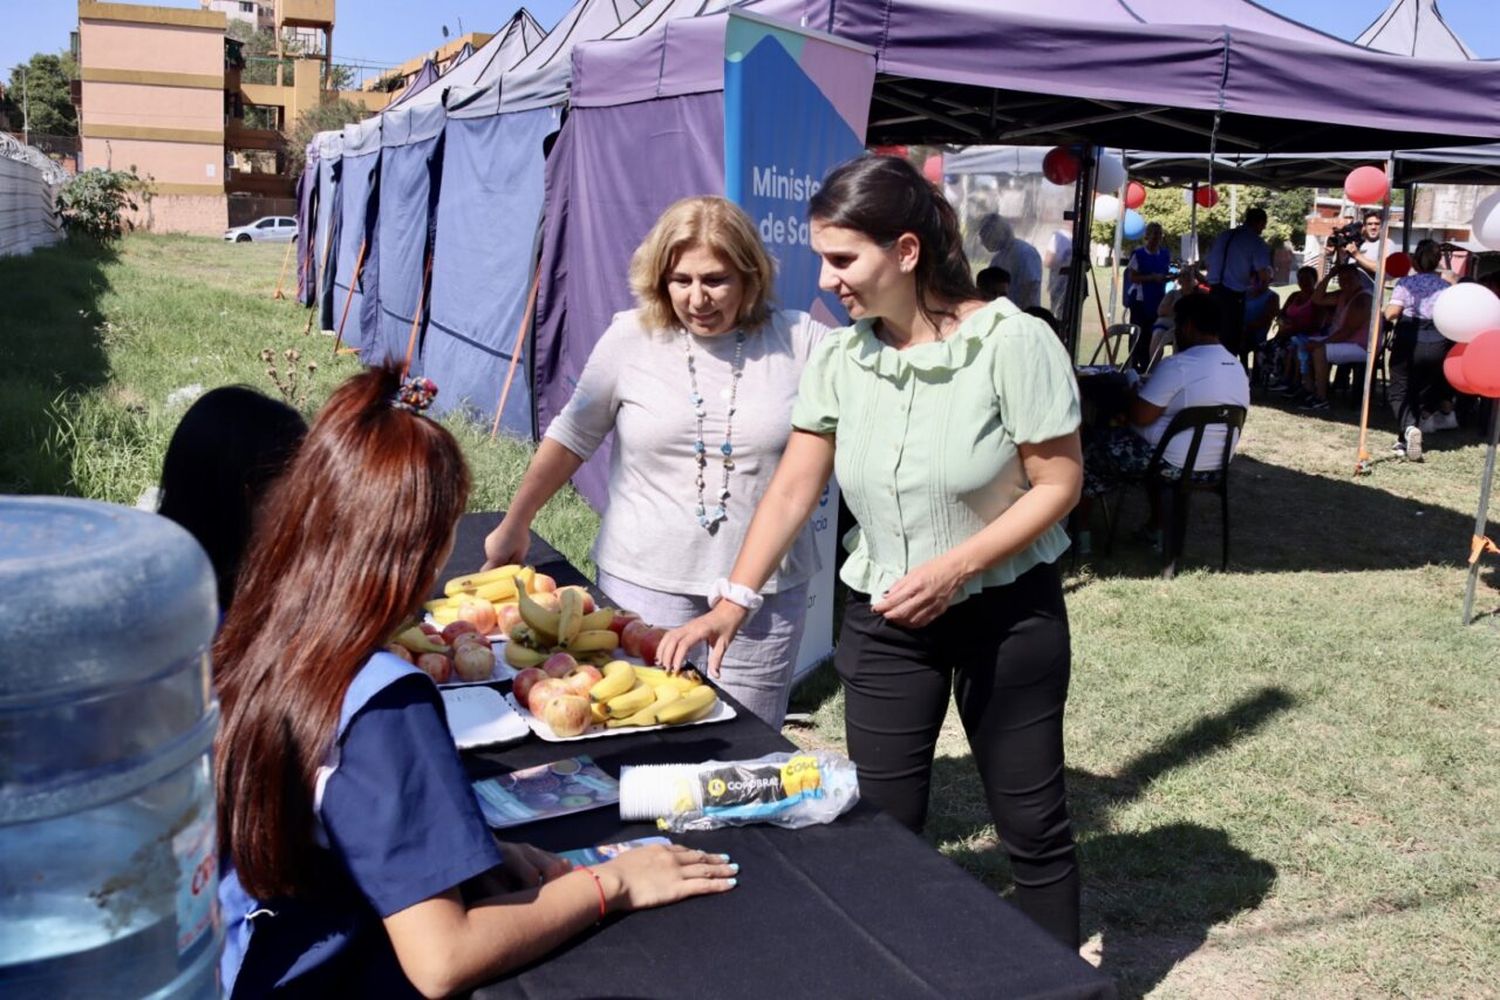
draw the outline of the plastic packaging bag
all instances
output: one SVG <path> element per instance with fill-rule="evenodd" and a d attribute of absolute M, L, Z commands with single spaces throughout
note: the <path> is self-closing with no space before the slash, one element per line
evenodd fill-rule
<path fill-rule="evenodd" d="M 709 761 L 701 764 L 625 766 L 621 768 L 620 803 L 622 820 L 655 819 L 661 829 L 679 832 L 709 830 L 722 827 L 766 823 L 792 829 L 829 822 L 848 810 L 859 798 L 855 766 L 842 755 L 820 752 L 776 753 L 745 761 Z"/>

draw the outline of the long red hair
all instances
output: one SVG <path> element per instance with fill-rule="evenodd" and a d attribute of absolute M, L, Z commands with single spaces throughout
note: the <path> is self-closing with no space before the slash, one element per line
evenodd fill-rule
<path fill-rule="evenodd" d="M 401 623 L 415 613 L 439 574 L 469 493 L 470 477 L 459 445 L 448 431 L 427 417 L 391 405 L 400 381 L 394 369 L 371 369 L 341 384 L 318 416 L 290 467 L 268 494 L 238 580 L 236 596 L 213 648 L 223 716 L 215 756 L 220 839 L 248 893 L 263 900 L 305 893 L 319 882 L 315 861 L 313 795 L 315 776 L 331 744 L 344 696 L 355 674 Z"/>

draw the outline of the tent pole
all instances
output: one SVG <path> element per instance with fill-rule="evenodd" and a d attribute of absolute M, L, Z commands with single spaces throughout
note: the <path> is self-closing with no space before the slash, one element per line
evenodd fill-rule
<path fill-rule="evenodd" d="M 1112 321 L 1121 322 L 1120 309 L 1122 303 L 1120 293 L 1121 279 L 1121 254 L 1123 246 L 1123 228 L 1125 208 L 1125 193 L 1128 187 L 1128 174 L 1127 172 L 1120 188 L 1115 193 L 1118 204 L 1117 215 L 1114 226 L 1114 240 L 1110 291 L 1109 316 Z M 1123 148 L 1121 154 L 1122 166 L 1125 158 Z"/>
<path fill-rule="evenodd" d="M 419 289 L 419 298 L 409 336 L 408 346 L 400 375 L 405 379 L 409 371 L 413 356 L 425 304 L 425 300 L 429 285 L 432 266 L 432 256 L 429 252 L 426 256 L 422 283 Z"/>
<path fill-rule="evenodd" d="M 1391 191 L 1395 162 L 1392 157 L 1385 162 L 1387 189 L 1383 201 L 1382 221 L 1378 241 L 1378 259 L 1369 325 L 1357 459 L 1354 475 L 1370 474 L 1371 468 L 1371 457 L 1367 447 L 1368 442 L 1369 416 L 1374 370 L 1380 359 L 1377 353 L 1380 336 L 1385 293 L 1386 261 L 1385 247 L 1390 225 Z"/>
<path fill-rule="evenodd" d="M 1404 191 L 1402 252 L 1410 253 L 1411 247 L 1411 240 L 1415 219 L 1415 193 L 1417 185 L 1413 183 L 1405 186 Z"/>
<path fill-rule="evenodd" d="M 289 241 L 286 253 L 285 253 L 274 292 L 272 296 L 273 300 L 280 300 L 285 298 L 282 287 L 288 263 L 292 254 L 292 250 L 296 245 L 296 241 Z"/>
<path fill-rule="evenodd" d="M 1472 540 L 1465 596 L 1462 614 L 1462 623 L 1468 626 L 1473 620 L 1472 612 L 1480 566 L 1479 557 L 1485 549 L 1487 540 L 1485 533 L 1492 482 L 1495 473 L 1497 445 L 1500 445 L 1500 403 L 1494 403 L 1491 407 L 1491 424 L 1489 444 Z"/>
<path fill-rule="evenodd" d="M 1080 175 L 1075 181 L 1071 256 L 1068 266 L 1067 298 L 1060 318 L 1068 335 L 1067 346 L 1075 364 L 1079 359 L 1084 299 L 1088 292 L 1089 280 L 1092 275 L 1091 232 L 1093 202 L 1091 196 L 1096 172 L 1093 146 L 1084 145 L 1082 149 Z M 1095 291 L 1097 305 L 1097 281 Z"/>
<path fill-rule="evenodd" d="M 1191 263 L 1197 264 L 1200 257 L 1198 251 L 1197 216 L 1198 202 L 1197 198 L 1198 188 L 1198 183 L 1195 179 L 1191 184 L 1190 197 L 1190 223 Z"/>
<path fill-rule="evenodd" d="M 353 294 L 361 275 L 367 248 L 367 242 L 362 240 L 356 259 L 356 264 L 351 279 L 351 283 L 336 332 L 336 339 L 333 353 L 337 356 L 340 347 L 343 329 L 351 306 Z"/>
<path fill-rule="evenodd" d="M 508 398 L 520 356 L 520 352 L 527 328 L 530 324 L 538 293 L 541 274 L 541 269 L 539 265 L 531 286 L 513 347 L 512 354 L 497 406 L 490 436 L 492 440 L 497 436 L 506 402 Z"/>

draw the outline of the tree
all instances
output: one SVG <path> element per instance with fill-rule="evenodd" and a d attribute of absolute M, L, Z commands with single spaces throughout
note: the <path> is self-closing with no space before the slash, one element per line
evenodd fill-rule
<path fill-rule="evenodd" d="M 1314 194 L 1311 188 L 1276 190 L 1255 186 L 1241 185 L 1237 197 L 1239 223 L 1249 207 L 1260 206 L 1268 212 L 1268 224 L 1263 236 L 1269 244 L 1276 245 L 1288 240 L 1298 242 L 1306 229 L 1306 216 L 1312 211 Z M 1181 246 L 1180 239 L 1191 232 L 1192 213 L 1188 195 L 1189 187 L 1185 185 L 1160 188 L 1148 188 L 1146 201 L 1139 211 L 1147 221 L 1160 223 L 1164 231 L 1164 239 L 1175 255 Z M 1212 209 L 1197 208 L 1197 226 L 1200 252 L 1206 253 L 1212 239 L 1229 226 L 1230 185 L 1216 185 L 1221 199 Z M 1093 240 L 1113 247 L 1115 225 L 1095 221 L 1092 231 Z M 1127 240 L 1121 245 L 1125 253 L 1134 248 L 1139 242 Z"/>
<path fill-rule="evenodd" d="M 95 168 L 78 173 L 58 195 L 58 206 L 69 233 L 91 239 L 99 243 L 107 243 L 121 237 L 127 225 L 126 213 L 138 209 L 137 198 L 149 201 L 150 187 L 133 171 L 111 171 Z"/>
<path fill-rule="evenodd" d="M 317 133 L 341 128 L 346 124 L 358 123 L 372 113 L 361 104 L 345 99 L 336 99 L 322 102 L 315 107 L 302 112 L 291 130 L 286 134 L 288 169 L 293 175 L 300 174 L 305 164 L 305 148 Z"/>
<path fill-rule="evenodd" d="M 29 131 L 44 135 L 73 136 L 78 134 L 77 114 L 71 99 L 71 82 L 78 77 L 76 64 L 69 54 L 36 53 L 27 62 L 13 67 L 10 72 L 8 88 L 9 106 L 4 110 L 17 131 L 23 126 L 23 102 L 29 110 Z"/>

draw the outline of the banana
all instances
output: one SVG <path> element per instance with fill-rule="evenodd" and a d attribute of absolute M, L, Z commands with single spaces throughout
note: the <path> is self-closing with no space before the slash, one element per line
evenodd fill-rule
<path fill-rule="evenodd" d="M 493 602 L 501 602 L 516 598 L 517 592 L 516 579 L 511 577 L 480 585 L 474 592 L 476 597 Z"/>
<path fill-rule="evenodd" d="M 515 577 L 526 568 L 514 563 L 479 573 L 456 577 L 444 583 L 444 593 L 450 597 L 466 592 L 472 592 L 483 585 Z"/>
<path fill-rule="evenodd" d="M 592 721 L 598 723 L 607 723 L 610 718 L 606 704 L 596 702 L 591 704 L 590 708 Z"/>
<path fill-rule="evenodd" d="M 636 682 L 635 669 L 629 662 L 622 660 L 615 660 L 606 664 L 602 669 L 602 678 L 592 686 L 589 692 L 590 698 L 595 702 L 605 702 L 632 689 Z"/>
<path fill-rule="evenodd" d="M 655 697 L 650 705 L 625 718 L 612 718 L 607 723 L 608 727 L 613 728 L 624 726 L 648 726 L 656 724 L 659 710 L 682 697 L 682 693 L 673 687 L 663 686 L 654 689 Z"/>
<path fill-rule="evenodd" d="M 517 592 L 519 610 L 523 619 L 546 645 L 554 645 L 558 636 L 560 612 L 549 610 L 536 602 L 529 593 L 522 589 Z"/>
<path fill-rule="evenodd" d="M 567 648 L 580 633 L 583 614 L 583 596 L 577 589 L 567 588 L 560 592 L 560 603 L 558 637 L 560 644 Z"/>
<path fill-rule="evenodd" d="M 505 642 L 504 659 L 507 664 L 518 669 L 539 666 L 547 660 L 550 654 L 546 652 L 531 649 L 515 641 Z"/>
<path fill-rule="evenodd" d="M 612 651 L 617 647 L 618 637 L 611 629 L 603 629 L 577 632 L 575 636 L 571 642 L 564 641 L 564 645 L 571 651 L 579 652 Z"/>
<path fill-rule="evenodd" d="M 523 566 L 521 570 L 515 576 L 518 594 L 520 592 L 531 592 L 536 572 L 534 568 L 529 566 Z"/>
<path fill-rule="evenodd" d="M 682 692 L 703 684 L 703 678 L 694 670 L 688 669 L 674 675 L 660 667 L 635 666 L 636 675 L 656 687 L 668 686 Z"/>
<path fill-rule="evenodd" d="M 425 602 L 423 606 L 426 611 L 433 613 L 446 608 L 452 608 L 456 610 L 457 605 L 454 599 L 446 597 Z"/>
<path fill-rule="evenodd" d="M 415 653 L 448 653 L 450 650 L 448 646 L 434 640 L 419 628 L 412 626 L 398 633 L 393 640 L 408 650 Z"/>
<path fill-rule="evenodd" d="M 580 630 L 585 631 L 609 629 L 616 613 L 615 609 L 609 608 L 603 608 L 582 616 Z"/>
<path fill-rule="evenodd" d="M 717 701 L 717 696 L 713 688 L 706 684 L 701 684 L 682 694 L 681 697 L 662 708 L 657 714 L 657 722 L 666 725 L 675 725 L 698 720 L 709 713 Z"/>
<path fill-rule="evenodd" d="M 656 689 L 643 682 L 638 682 L 632 689 L 606 701 L 607 708 L 611 718 L 623 718 L 631 716 L 652 704 L 656 699 Z"/>
<path fill-rule="evenodd" d="M 431 612 L 434 622 L 440 626 L 445 626 L 452 623 L 458 619 L 458 608 L 450 606 L 448 607 L 440 608 Z"/>

